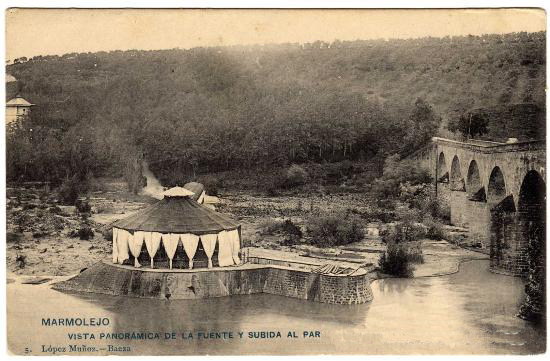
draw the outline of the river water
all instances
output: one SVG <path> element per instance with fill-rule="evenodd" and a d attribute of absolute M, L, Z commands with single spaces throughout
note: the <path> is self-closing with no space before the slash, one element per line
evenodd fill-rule
<path fill-rule="evenodd" d="M 494 274 L 488 271 L 488 261 L 471 261 L 462 264 L 459 272 L 448 276 L 411 279 L 386 279 L 373 282 L 374 301 L 368 304 L 347 306 L 323 304 L 264 294 L 201 300 L 155 300 L 85 294 L 67 294 L 51 290 L 48 285 L 26 285 L 14 283 L 7 284 L 8 320 L 8 346 L 12 353 L 48 354 L 48 347 L 65 348 L 65 354 L 142 354 L 153 355 L 176 354 L 325 354 L 329 353 L 390 354 L 529 354 L 545 352 L 546 332 L 514 316 L 523 298 L 523 283 L 521 279 Z M 42 326 L 42 317 L 104 317 L 109 319 L 109 326 L 86 327 Z M 100 339 L 101 335 L 133 332 L 157 332 L 161 339 L 141 340 L 124 340 Z M 95 339 L 69 340 L 69 333 L 94 333 Z M 86 345 L 97 349 L 84 352 L 71 352 L 68 345 Z M 108 352 L 108 345 L 128 347 L 130 351 Z M 282 334 L 280 338 L 270 338 L 278 333 Z M 238 332 L 243 332 L 241 339 Z"/>

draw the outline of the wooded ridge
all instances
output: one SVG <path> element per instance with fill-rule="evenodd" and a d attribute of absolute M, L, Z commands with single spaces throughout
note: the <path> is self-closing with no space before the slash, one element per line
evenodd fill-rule
<path fill-rule="evenodd" d="M 545 137 L 545 32 L 534 33 L 397 40 L 363 40 L 253 46 L 242 46 L 144 51 L 137 50 L 43 56 L 17 60 L 5 70 L 18 81 L 7 83 L 7 98 L 13 97 L 17 92 L 36 105 L 29 120 L 16 126 L 8 135 L 7 152 L 8 180 L 55 180 L 77 175 L 120 175 L 138 159 L 147 159 L 151 169 L 164 183 L 169 184 L 192 178 L 193 174 L 242 168 L 287 166 L 292 163 L 377 159 L 381 162 L 389 154 L 402 153 L 420 146 L 433 135 L 453 136 L 446 128 L 446 124 L 467 112 L 482 113 L 490 121 L 485 139 L 502 140 L 512 136 L 521 140 Z"/>

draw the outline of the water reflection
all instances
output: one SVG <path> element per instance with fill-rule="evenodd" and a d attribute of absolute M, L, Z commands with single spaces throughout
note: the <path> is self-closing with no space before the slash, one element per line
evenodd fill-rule
<path fill-rule="evenodd" d="M 410 283 L 406 280 L 402 282 L 402 280 L 396 279 L 388 279 L 384 280 L 381 280 L 372 285 L 378 285 L 378 292 L 383 294 L 398 293 L 403 293 L 407 288 Z"/>
<path fill-rule="evenodd" d="M 207 326 L 213 329 L 217 326 L 232 325 L 238 325 L 244 320 L 249 322 L 270 314 L 307 321 L 314 320 L 325 323 L 362 324 L 371 304 L 357 305 L 335 305 L 312 302 L 280 296 L 264 294 L 248 295 L 195 300 L 140 299 L 136 298 L 108 296 L 99 296 L 92 294 L 85 294 L 71 293 L 70 296 L 92 303 L 105 310 L 114 313 L 117 327 L 139 327 L 164 331 L 183 326 L 189 327 L 191 325 L 198 327 Z M 131 314 L 145 315 L 155 313 L 158 317 L 134 318 Z"/>
<path fill-rule="evenodd" d="M 116 345 L 130 345 L 135 354 L 305 354 L 334 353 L 401 354 L 415 353 L 460 354 L 512 353 L 517 354 L 536 353 L 545 351 L 546 332 L 514 317 L 523 296 L 523 280 L 489 273 L 487 261 L 474 261 L 463 264 L 459 273 L 450 276 L 412 279 L 384 279 L 373 283 L 374 302 L 368 304 L 347 306 L 322 304 L 266 294 L 198 300 L 157 300 L 82 294 L 65 294 L 40 286 L 8 284 L 8 322 L 10 335 L 25 333 L 45 314 L 67 317 L 70 309 L 81 315 L 110 317 L 112 325 L 99 331 L 116 333 L 133 331 L 178 332 L 178 340 L 125 341 L 108 341 Z M 23 347 L 30 342 L 66 342 L 66 329 L 58 329 L 34 335 L 24 342 L 10 337 L 10 348 Z M 234 332 L 234 339 L 181 339 L 181 333 L 200 331 Z M 280 331 L 283 337 L 274 339 L 252 339 L 247 337 L 249 331 Z M 303 338 L 302 331 L 319 330 L 322 338 Z M 299 337 L 295 339 L 286 337 L 288 331 L 295 331 Z M 40 313 L 26 313 L 18 310 L 41 309 Z M 238 337 L 237 332 L 244 332 L 243 340 Z M 97 341 L 96 345 L 105 345 L 106 341 Z"/>

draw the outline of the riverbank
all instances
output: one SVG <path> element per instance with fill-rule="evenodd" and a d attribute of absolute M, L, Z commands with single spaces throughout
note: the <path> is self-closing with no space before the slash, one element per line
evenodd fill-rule
<path fill-rule="evenodd" d="M 123 182 L 110 182 L 100 191 L 92 192 L 87 199 L 91 207 L 90 214 L 84 217 L 76 207 L 59 206 L 54 194 L 40 188 L 8 188 L 7 219 L 8 223 L 7 262 L 8 274 L 15 276 L 40 276 L 45 277 L 73 275 L 103 259 L 109 258 L 111 251 L 111 243 L 108 239 L 111 223 L 145 207 L 156 200 L 145 196 L 138 196 L 127 193 Z M 372 224 L 364 223 L 365 237 L 362 241 L 338 247 L 321 248 L 306 244 L 285 245 L 280 235 L 264 234 L 264 224 L 275 219 L 290 219 L 294 224 L 303 227 L 306 217 L 320 209 L 329 209 L 337 212 L 352 209 L 359 213 L 368 211 L 368 203 L 362 194 L 347 194 L 331 195 L 315 194 L 300 196 L 293 195 L 272 197 L 239 193 L 221 194 L 218 210 L 234 217 L 242 224 L 243 251 L 259 257 L 308 263 L 314 265 L 333 264 L 352 269 L 363 268 L 375 278 L 379 257 L 385 250 L 385 246 L 377 235 L 372 233 Z M 422 240 L 421 244 L 425 262 L 415 265 L 414 278 L 449 274 L 457 271 L 460 262 L 472 259 L 489 259 L 486 255 L 462 248 L 445 241 Z M 76 231 L 85 226 L 89 227 L 93 233 L 88 239 L 79 239 Z"/>
<path fill-rule="evenodd" d="M 483 253 L 465 249 L 445 241 L 423 240 L 422 247 L 424 262 L 420 264 L 415 265 L 414 278 L 423 277 L 431 277 L 449 275 L 458 272 L 461 263 L 466 261 L 477 260 L 489 260 L 489 256 Z"/>

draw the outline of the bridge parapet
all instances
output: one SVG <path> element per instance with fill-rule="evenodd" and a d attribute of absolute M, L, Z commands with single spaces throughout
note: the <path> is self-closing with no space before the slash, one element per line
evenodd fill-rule
<path fill-rule="evenodd" d="M 432 140 L 435 144 L 456 148 L 467 149 L 474 152 L 485 153 L 495 153 L 510 152 L 527 151 L 546 150 L 546 140 L 537 140 L 513 143 L 483 142 L 484 143 L 474 142 L 464 142 L 447 139 L 445 138 L 433 137 Z"/>

